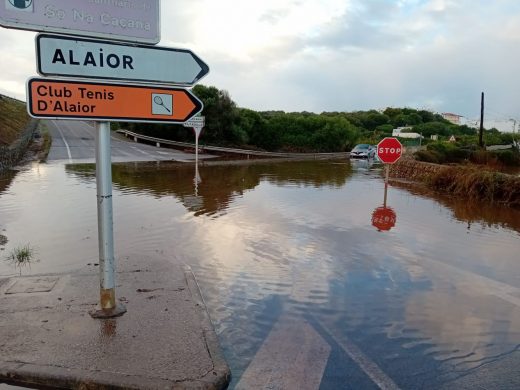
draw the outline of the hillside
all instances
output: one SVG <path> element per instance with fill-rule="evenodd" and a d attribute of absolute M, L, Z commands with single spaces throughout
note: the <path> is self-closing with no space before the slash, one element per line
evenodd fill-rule
<path fill-rule="evenodd" d="M 30 119 L 29 115 L 27 113 L 25 103 L 5 96 L 0 94 L 0 145 L 8 145 L 15 141 L 23 131 Z"/>

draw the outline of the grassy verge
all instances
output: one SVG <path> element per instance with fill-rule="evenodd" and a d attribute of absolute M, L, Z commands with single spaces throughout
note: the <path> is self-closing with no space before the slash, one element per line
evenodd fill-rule
<path fill-rule="evenodd" d="M 27 113 L 25 103 L 2 95 L 0 95 L 0 145 L 10 145 L 21 136 L 30 119 Z"/>
<path fill-rule="evenodd" d="M 520 178 L 494 171 L 485 170 L 474 167 L 447 167 L 449 168 L 438 172 L 431 177 L 428 184 L 437 191 L 445 191 L 459 197 L 506 204 L 513 207 L 520 207 Z"/>
<path fill-rule="evenodd" d="M 504 150 L 488 151 L 479 149 L 474 145 L 469 145 L 461 146 L 446 142 L 436 142 L 428 144 L 427 148 L 419 151 L 414 154 L 416 160 L 433 163 L 442 164 L 462 163 L 469 162 L 480 165 L 485 165 L 491 168 L 498 169 L 505 167 L 520 167 L 520 152 L 513 148 Z"/>
<path fill-rule="evenodd" d="M 434 190 L 445 193 L 464 199 L 478 200 L 487 202 L 504 204 L 511 207 L 520 208 L 520 177 L 506 174 L 494 171 L 480 167 L 463 165 L 459 166 L 445 166 L 421 162 L 409 159 L 401 161 L 394 165 L 391 169 L 391 173 L 393 177 L 403 178 L 416 180 L 422 182 Z"/>

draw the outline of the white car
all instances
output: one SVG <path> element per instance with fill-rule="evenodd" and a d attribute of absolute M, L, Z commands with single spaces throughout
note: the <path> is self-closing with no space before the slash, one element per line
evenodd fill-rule
<path fill-rule="evenodd" d="M 350 157 L 353 158 L 362 158 L 367 159 L 374 158 L 374 157 L 376 153 L 376 147 L 372 145 L 368 144 L 359 144 L 354 147 L 350 153 Z"/>

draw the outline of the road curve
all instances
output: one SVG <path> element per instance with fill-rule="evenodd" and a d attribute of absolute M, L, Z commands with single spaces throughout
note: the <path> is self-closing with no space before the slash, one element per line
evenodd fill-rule
<path fill-rule="evenodd" d="M 64 120 L 45 120 L 44 122 L 52 138 L 52 145 L 48 156 L 47 161 L 61 161 L 65 160 L 69 163 L 82 163 L 95 161 L 95 122 Z M 194 154 L 166 148 L 160 148 L 150 145 L 130 141 L 121 136 L 112 134 L 111 139 L 112 162 L 119 162 L 146 161 L 194 161 L 195 157 Z"/>

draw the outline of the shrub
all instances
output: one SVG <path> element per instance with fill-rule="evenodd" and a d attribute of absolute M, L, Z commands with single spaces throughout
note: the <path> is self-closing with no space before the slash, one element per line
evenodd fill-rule
<path fill-rule="evenodd" d="M 442 157 L 437 151 L 425 150 L 420 150 L 414 154 L 416 160 L 426 162 L 439 164 L 442 163 Z"/>
<path fill-rule="evenodd" d="M 519 166 L 520 164 L 520 153 L 516 152 L 512 150 L 503 150 L 505 151 L 500 151 L 492 152 L 491 154 L 501 163 L 506 166 Z"/>
<path fill-rule="evenodd" d="M 459 163 L 466 160 L 470 158 L 471 154 L 471 150 L 461 148 L 453 144 L 444 142 L 435 142 L 427 145 L 427 150 L 437 155 L 439 163 Z"/>

